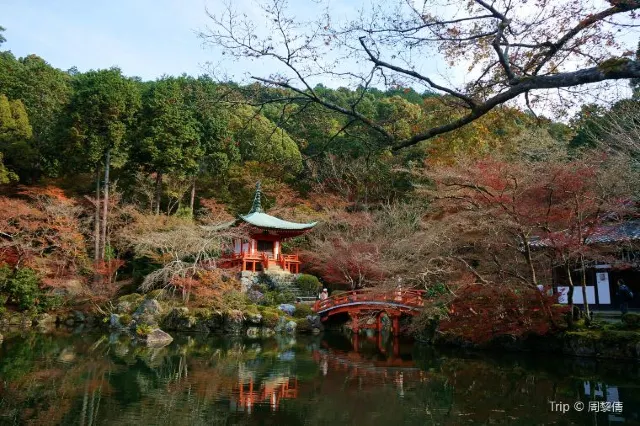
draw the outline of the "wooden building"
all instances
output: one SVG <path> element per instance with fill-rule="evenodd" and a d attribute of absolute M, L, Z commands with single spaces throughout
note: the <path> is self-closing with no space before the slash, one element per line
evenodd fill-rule
<path fill-rule="evenodd" d="M 293 273 L 299 273 L 300 261 L 297 254 L 282 254 L 282 241 L 304 234 L 313 228 L 318 222 L 304 223 L 291 222 L 266 214 L 261 205 L 261 187 L 258 181 L 251 210 L 248 214 L 239 216 L 239 221 L 249 224 L 249 239 L 235 239 L 231 261 L 232 266 L 240 266 L 242 271 L 262 271 L 272 269 Z"/>

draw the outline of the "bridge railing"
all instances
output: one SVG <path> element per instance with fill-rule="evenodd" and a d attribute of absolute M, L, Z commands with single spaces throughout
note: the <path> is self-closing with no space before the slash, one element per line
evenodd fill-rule
<path fill-rule="evenodd" d="M 318 300 L 314 305 L 314 312 L 323 311 L 335 307 L 356 303 L 373 302 L 384 303 L 390 305 L 402 305 L 412 307 L 420 307 L 424 306 L 425 291 L 421 290 L 396 290 L 385 292 L 364 289 L 345 292 L 328 298 L 323 300 Z"/>

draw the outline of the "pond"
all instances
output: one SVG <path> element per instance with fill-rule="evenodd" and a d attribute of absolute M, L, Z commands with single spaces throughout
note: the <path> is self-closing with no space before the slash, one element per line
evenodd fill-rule
<path fill-rule="evenodd" d="M 194 335 L 176 335 L 173 344 L 158 350 L 134 345 L 124 337 L 115 335 L 22 333 L 5 339 L 0 350 L 0 424 L 143 425 L 378 425 L 541 424 L 638 424 L 640 414 L 640 372 L 637 364 L 544 355 L 469 353 L 451 350 L 443 351 L 417 344 L 373 338 L 360 338 L 356 352 L 350 339 L 337 335 L 298 337 L 280 337 L 262 340 Z"/>

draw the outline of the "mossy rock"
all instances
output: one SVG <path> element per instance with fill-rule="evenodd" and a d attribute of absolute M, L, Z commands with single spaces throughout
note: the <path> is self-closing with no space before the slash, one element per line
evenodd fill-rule
<path fill-rule="evenodd" d="M 302 303 L 300 303 L 295 305 L 296 310 L 295 308 L 294 317 L 297 318 L 305 318 L 310 315 L 314 315 L 313 309 L 312 309 L 311 305 Z"/>
<path fill-rule="evenodd" d="M 313 329 L 313 328 L 311 324 L 306 318 L 297 318 L 295 319 L 296 325 L 297 323 L 296 329 L 298 333 L 312 333 Z"/>
<path fill-rule="evenodd" d="M 640 329 L 640 314 L 631 313 L 627 313 L 623 315 L 622 314 L 621 320 L 622 322 L 628 329 L 633 330 Z"/>
<path fill-rule="evenodd" d="M 136 293 L 132 293 L 132 294 L 125 295 L 118 298 L 118 302 L 124 302 L 129 303 L 134 306 L 138 305 L 144 298 L 144 296 L 140 294 Z"/>
<path fill-rule="evenodd" d="M 262 314 L 262 322 L 263 326 L 269 328 L 273 328 L 277 326 L 278 325 L 280 316 L 277 311 L 273 310 L 265 310 Z"/>

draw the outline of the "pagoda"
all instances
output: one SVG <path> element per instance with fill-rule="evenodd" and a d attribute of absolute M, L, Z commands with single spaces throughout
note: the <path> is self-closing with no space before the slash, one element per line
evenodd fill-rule
<path fill-rule="evenodd" d="M 261 189 L 260 182 L 258 182 L 251 210 L 248 214 L 239 216 L 239 221 L 249 224 L 249 239 L 238 238 L 234 240 L 234 247 L 231 264 L 241 266 L 241 271 L 262 271 L 274 269 L 296 274 L 300 271 L 300 261 L 297 254 L 283 254 L 281 241 L 304 234 L 313 228 L 318 222 L 304 223 L 290 222 L 270 215 L 264 212 L 261 203 Z"/>

